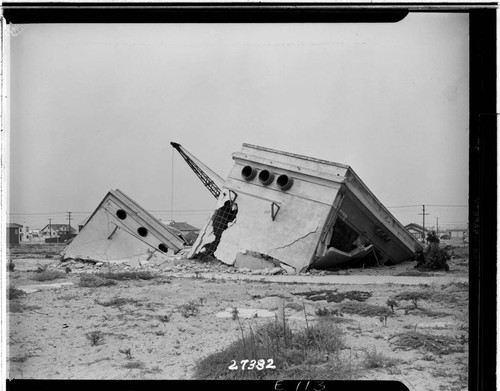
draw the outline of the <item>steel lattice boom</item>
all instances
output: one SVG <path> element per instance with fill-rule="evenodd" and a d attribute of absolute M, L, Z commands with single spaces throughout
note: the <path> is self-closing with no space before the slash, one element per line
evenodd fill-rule
<path fill-rule="evenodd" d="M 189 156 L 190 154 L 186 151 L 184 149 L 179 143 L 171 142 L 172 147 L 175 148 L 202 182 L 206 188 L 207 188 L 217 200 L 221 191 L 219 187 L 199 166 L 194 159 Z"/>

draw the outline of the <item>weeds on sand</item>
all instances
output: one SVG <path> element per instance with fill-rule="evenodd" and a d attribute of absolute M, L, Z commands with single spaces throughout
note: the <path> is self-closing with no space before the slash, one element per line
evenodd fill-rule
<path fill-rule="evenodd" d="M 390 307 L 393 314 L 395 313 L 394 308 L 398 306 L 398 302 L 396 300 L 392 299 L 389 299 L 386 301 L 386 305 Z"/>
<path fill-rule="evenodd" d="M 122 364 L 122 368 L 131 369 L 144 369 L 144 365 L 142 362 L 138 361 L 131 361 L 133 362 L 128 362 L 123 365 Z"/>
<path fill-rule="evenodd" d="M 158 277 L 159 276 L 148 271 L 138 271 L 116 272 L 109 272 L 104 273 L 97 273 L 96 276 L 106 279 L 113 280 L 150 280 Z"/>
<path fill-rule="evenodd" d="M 145 369 L 144 372 L 148 374 L 158 374 L 163 372 L 163 371 L 159 366 L 155 366 L 150 369 Z"/>
<path fill-rule="evenodd" d="M 422 308 L 418 308 L 418 309 L 422 315 L 435 318 L 442 317 L 452 316 L 452 314 L 445 312 L 439 311 L 435 311 L 428 309 Z"/>
<path fill-rule="evenodd" d="M 123 354 L 125 354 L 125 355 L 127 359 L 131 359 L 133 358 L 131 352 L 131 348 L 126 348 L 128 349 L 119 349 L 118 351 Z"/>
<path fill-rule="evenodd" d="M 290 302 L 292 303 L 287 303 L 285 307 L 296 311 L 302 311 L 304 310 L 304 306 L 305 305 L 296 303 Z"/>
<path fill-rule="evenodd" d="M 415 270 L 410 270 L 406 271 L 396 274 L 396 276 L 429 276 L 429 273 L 427 272 Z"/>
<path fill-rule="evenodd" d="M 330 309 L 332 310 L 325 308 L 320 308 L 315 311 L 315 314 L 319 317 L 332 316 L 330 315 L 343 317 L 343 315 L 340 311 L 339 309 Z"/>
<path fill-rule="evenodd" d="M 33 306 L 23 304 L 18 302 L 10 302 L 8 305 L 8 311 L 11 313 L 22 313 L 26 311 L 32 311 L 36 312 L 36 310 L 40 310 L 42 308 L 39 306 L 31 305 Z"/>
<path fill-rule="evenodd" d="M 9 287 L 7 294 L 8 300 L 13 300 L 18 299 L 26 295 L 27 294 L 23 291 L 19 289 L 13 287 Z"/>
<path fill-rule="evenodd" d="M 201 305 L 194 300 L 190 300 L 188 303 L 181 305 L 178 307 L 181 314 L 186 318 L 190 317 L 191 316 L 195 316 L 199 313 L 199 309 L 198 306 Z"/>
<path fill-rule="evenodd" d="M 170 321 L 170 315 L 166 314 L 167 315 L 162 315 L 158 316 L 158 318 L 161 322 L 166 323 Z"/>
<path fill-rule="evenodd" d="M 344 313 L 352 314 L 369 317 L 374 316 L 383 317 L 392 315 L 389 308 L 381 306 L 371 305 L 366 303 L 350 302 L 340 304 L 340 310 Z"/>
<path fill-rule="evenodd" d="M 341 302 L 346 299 L 362 302 L 366 301 L 369 297 L 373 296 L 371 292 L 356 291 L 338 292 L 337 294 L 337 290 L 319 290 L 315 291 L 303 292 L 294 293 L 294 295 L 303 296 L 308 300 L 314 301 L 325 300 L 328 302 L 333 302 L 337 303 Z"/>
<path fill-rule="evenodd" d="M 116 282 L 112 280 L 102 278 L 92 274 L 84 274 L 80 276 L 79 286 L 82 287 L 96 287 L 109 286 L 116 285 Z"/>
<path fill-rule="evenodd" d="M 66 277 L 66 273 L 60 272 L 62 271 L 52 270 L 45 270 L 33 274 L 29 277 L 32 281 L 33 280 L 41 282 L 45 281 L 49 281 Z"/>
<path fill-rule="evenodd" d="M 34 356 L 27 354 L 24 355 L 15 357 L 11 357 L 9 358 L 9 362 L 16 363 L 23 363 L 30 358 Z"/>
<path fill-rule="evenodd" d="M 405 291 L 398 294 L 393 297 L 393 300 L 404 301 L 410 301 L 414 304 L 414 308 L 418 308 L 418 301 L 421 300 L 427 300 L 431 298 L 432 294 L 432 292 L 426 291 Z"/>
<path fill-rule="evenodd" d="M 442 355 L 457 352 L 463 352 L 464 348 L 461 343 L 454 338 L 446 336 L 427 334 L 413 331 L 409 331 L 390 337 L 396 339 L 393 343 L 395 346 L 404 350 L 421 349 L 438 355 Z"/>
<path fill-rule="evenodd" d="M 90 341 L 91 345 L 91 346 L 95 346 L 99 344 L 103 340 L 103 336 L 102 332 L 98 331 L 93 331 L 86 334 L 87 339 Z"/>
<path fill-rule="evenodd" d="M 393 366 L 399 364 L 400 360 L 394 359 L 376 351 L 375 347 L 372 351 L 366 351 L 366 356 L 364 362 L 364 366 L 369 369 L 380 368 L 385 368 Z"/>
<path fill-rule="evenodd" d="M 275 322 L 270 322 L 261 326 L 254 331 L 250 324 L 249 331 L 245 333 L 240 322 L 241 338 L 224 350 L 206 357 L 197 363 L 195 373 L 195 378 L 200 379 L 297 379 L 312 378 L 329 379 L 333 378 L 337 379 L 348 378 L 350 371 L 345 361 L 339 358 L 340 351 L 344 346 L 343 332 L 339 327 L 322 319 L 313 325 L 309 325 L 306 318 L 306 328 L 299 330 L 292 330 L 285 320 L 279 322 L 276 317 Z M 237 366 L 238 370 L 230 370 Z"/>
<path fill-rule="evenodd" d="M 127 304 L 138 304 L 139 302 L 138 300 L 134 299 L 126 298 L 116 297 L 112 299 L 111 300 L 102 302 L 96 299 L 94 303 L 101 305 L 101 306 L 110 307 L 110 306 L 119 307 L 123 306 Z"/>

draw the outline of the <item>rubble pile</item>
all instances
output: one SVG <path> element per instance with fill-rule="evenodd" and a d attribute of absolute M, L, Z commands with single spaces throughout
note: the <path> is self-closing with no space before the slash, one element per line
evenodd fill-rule
<path fill-rule="evenodd" d="M 68 259 L 62 260 L 53 266 L 57 269 L 68 272 L 75 273 L 88 273 L 108 271 L 116 272 L 121 271 L 138 271 L 136 270 L 170 273 L 236 273 L 252 275 L 274 275 L 286 273 L 283 269 L 277 267 L 258 270 L 252 270 L 248 268 L 238 268 L 221 263 L 207 262 L 183 258 L 176 258 L 160 262 L 158 260 L 152 261 L 139 261 L 132 265 L 127 262 L 117 263 L 119 262 L 104 262 L 91 260 L 75 259 Z"/>
<path fill-rule="evenodd" d="M 105 262 L 93 260 L 73 259 L 65 259 L 52 263 L 51 267 L 70 273 L 94 273 L 106 271 L 116 272 L 125 271 L 148 271 L 160 273 L 180 273 L 184 274 L 193 273 L 223 273 L 253 275 L 281 275 L 285 274 L 310 275 L 330 275 L 351 274 L 347 271 L 338 271 L 334 272 L 330 271 L 312 269 L 305 272 L 297 273 L 290 272 L 278 266 L 259 269 L 253 269 L 246 267 L 237 267 L 225 264 L 214 259 L 207 261 L 196 259 L 189 259 L 183 256 L 172 257 L 168 259 L 158 259 L 130 262 Z"/>

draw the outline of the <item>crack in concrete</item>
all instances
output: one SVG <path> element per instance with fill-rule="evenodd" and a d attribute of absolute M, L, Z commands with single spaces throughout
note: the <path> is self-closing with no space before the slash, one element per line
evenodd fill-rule
<path fill-rule="evenodd" d="M 286 245 L 274 248 L 272 251 L 277 251 L 275 250 L 283 249 L 287 247 L 289 247 L 301 240 L 305 239 L 307 237 L 312 234 L 314 234 L 317 232 L 318 228 L 315 229 L 315 230 L 308 233 L 298 238 L 292 242 Z"/>

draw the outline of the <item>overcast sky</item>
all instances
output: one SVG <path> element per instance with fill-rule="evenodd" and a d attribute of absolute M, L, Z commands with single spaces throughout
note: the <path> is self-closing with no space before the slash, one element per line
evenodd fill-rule
<path fill-rule="evenodd" d="M 11 37 L 10 74 L 10 220 L 41 229 L 52 217 L 52 223 L 66 223 L 66 211 L 73 211 L 73 221 L 77 224 L 91 213 L 110 189 L 119 188 L 148 210 L 163 220 L 187 221 L 201 228 L 216 201 L 169 143 L 175 140 L 225 178 L 233 165 L 232 155 L 245 142 L 350 165 L 377 197 L 402 223 L 421 222 L 421 204 L 427 204 L 426 226 L 434 225 L 437 216 L 441 225 L 467 223 L 467 208 L 468 196 L 468 14 L 412 14 L 397 24 L 55 24 L 28 25 L 17 35 Z"/>

